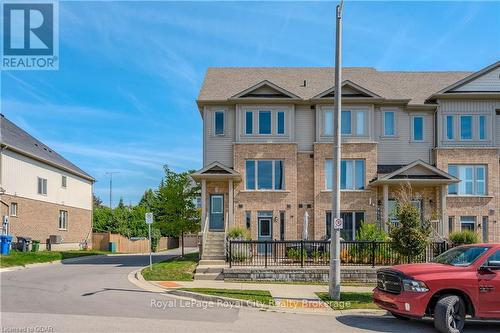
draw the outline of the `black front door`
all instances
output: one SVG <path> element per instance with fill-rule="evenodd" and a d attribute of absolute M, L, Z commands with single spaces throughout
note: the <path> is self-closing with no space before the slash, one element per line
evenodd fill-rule
<path fill-rule="evenodd" d="M 209 230 L 224 230 L 224 196 L 219 194 L 215 195 L 210 195 L 210 211 Z"/>

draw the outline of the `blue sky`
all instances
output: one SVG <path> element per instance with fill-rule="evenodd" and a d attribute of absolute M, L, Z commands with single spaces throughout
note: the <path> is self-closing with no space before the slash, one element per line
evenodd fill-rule
<path fill-rule="evenodd" d="M 329 66 L 333 64 L 334 2 L 85 2 L 60 2 L 60 63 L 58 71 L 1 72 L 1 112 L 24 129 L 78 165 L 96 178 L 95 191 L 107 204 L 108 184 L 107 170 L 120 172 L 114 178 L 114 205 L 122 196 L 126 203 L 138 201 L 145 189 L 157 186 L 163 174 L 162 165 L 167 164 L 179 171 L 200 168 L 202 163 L 202 124 L 195 102 L 206 68 L 210 66 Z M 370 66 L 382 70 L 478 70 L 500 59 L 500 2 L 346 2 L 344 9 L 344 66 Z"/>

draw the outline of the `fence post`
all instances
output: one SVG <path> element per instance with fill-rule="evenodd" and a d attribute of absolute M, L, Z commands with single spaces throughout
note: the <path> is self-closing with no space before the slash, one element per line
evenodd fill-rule
<path fill-rule="evenodd" d="M 264 241 L 265 249 L 265 267 L 267 268 L 268 252 L 268 247 L 267 240 Z"/>
<path fill-rule="evenodd" d="M 372 266 L 374 269 L 375 265 L 375 252 L 376 242 L 374 241 L 372 241 L 372 247 L 371 256 Z"/>
<path fill-rule="evenodd" d="M 232 265 L 232 240 L 229 240 L 229 266 L 231 269 Z"/>
<path fill-rule="evenodd" d="M 301 240 L 301 248 L 300 252 L 301 264 L 302 269 L 304 266 L 304 240 Z"/>

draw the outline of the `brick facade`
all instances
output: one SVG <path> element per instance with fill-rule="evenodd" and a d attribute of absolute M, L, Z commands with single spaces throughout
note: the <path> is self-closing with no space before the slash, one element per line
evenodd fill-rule
<path fill-rule="evenodd" d="M 92 211 L 78 208 L 61 205 L 9 195 L 2 195 L 2 200 L 10 205 L 12 202 L 17 203 L 18 207 L 17 216 L 9 216 L 9 233 L 14 236 L 13 242 L 17 236 L 28 236 L 35 240 L 40 240 L 43 245 L 50 235 L 61 235 L 63 239 L 63 243 L 73 243 L 77 249 L 79 243 L 83 242 L 88 237 L 89 245 L 91 241 L 92 219 Z M 59 230 L 59 213 L 61 209 L 68 212 L 67 230 Z"/>

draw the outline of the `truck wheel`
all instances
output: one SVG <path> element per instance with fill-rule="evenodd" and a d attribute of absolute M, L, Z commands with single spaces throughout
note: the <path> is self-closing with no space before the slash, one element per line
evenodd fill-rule
<path fill-rule="evenodd" d="M 466 311 L 464 302 L 459 296 L 451 295 L 445 295 L 440 298 L 437 303 L 435 307 L 434 314 L 434 325 L 437 330 L 443 333 L 458 333 L 462 332 L 465 322 Z"/>
<path fill-rule="evenodd" d="M 390 312 L 392 316 L 393 316 L 397 319 L 402 320 L 409 320 L 410 318 L 403 316 L 400 315 L 394 312 Z"/>

